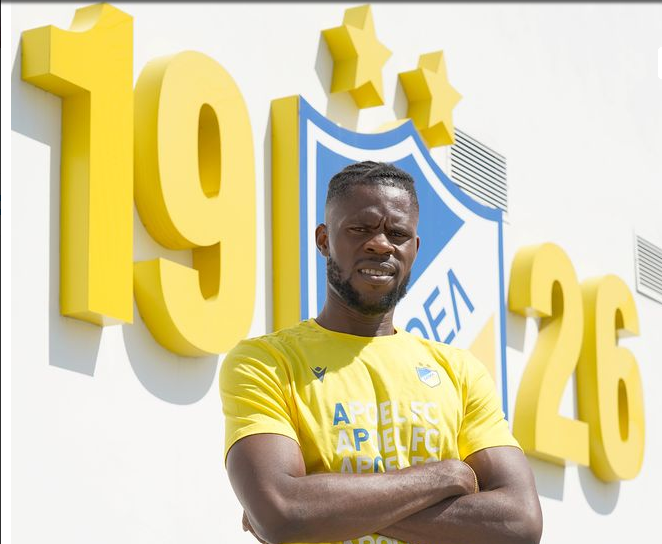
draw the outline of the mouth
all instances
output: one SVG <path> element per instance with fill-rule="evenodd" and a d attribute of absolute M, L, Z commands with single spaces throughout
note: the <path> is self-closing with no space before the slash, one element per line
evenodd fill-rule
<path fill-rule="evenodd" d="M 375 285 L 383 285 L 388 283 L 393 280 L 396 272 L 395 267 L 382 263 L 378 265 L 364 266 L 358 269 L 359 276 L 368 283 Z"/>

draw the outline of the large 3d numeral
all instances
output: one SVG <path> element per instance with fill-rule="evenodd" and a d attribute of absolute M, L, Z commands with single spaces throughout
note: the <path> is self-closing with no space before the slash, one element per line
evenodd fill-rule
<path fill-rule="evenodd" d="M 532 315 L 540 317 L 538 340 L 523 375 L 517 397 L 512 431 L 526 452 L 551 462 L 562 464 L 568 459 L 583 465 L 589 465 L 589 448 L 588 427 L 586 423 L 560 416 L 558 410 L 564 388 L 576 365 L 580 354 L 582 339 L 583 313 L 580 290 L 572 264 L 566 255 L 559 247 L 550 243 L 521 249 L 516 255 L 512 266 L 509 294 L 509 308 L 522 315 Z"/>
<path fill-rule="evenodd" d="M 614 275 L 588 280 L 579 287 L 572 265 L 563 251 L 552 243 L 520 249 L 514 260 L 511 275 L 509 298 L 510 309 L 523 315 L 541 316 L 538 341 L 522 378 L 515 408 L 514 433 L 527 453 L 561 464 L 565 459 L 590 465 L 592 470 L 601 480 L 610 481 L 634 478 L 640 470 L 643 460 L 645 429 L 642 385 L 637 363 L 631 352 L 617 345 L 617 335 L 638 334 L 638 319 L 633 297 L 626 284 Z M 580 422 L 558 416 L 558 405 L 565 383 L 576 365 L 577 371 L 577 397 Z"/>
<path fill-rule="evenodd" d="M 61 270 L 60 300 L 61 314 L 101 325 L 119 322 L 132 322 L 133 150 L 132 128 L 133 118 L 132 80 L 133 76 L 133 24 L 131 16 L 107 4 L 98 4 L 77 10 L 69 32 L 49 26 L 25 31 L 22 37 L 22 75 L 23 79 L 62 98 L 61 206 L 60 239 Z"/>
<path fill-rule="evenodd" d="M 585 325 L 583 347 L 577 371 L 578 388 L 581 393 L 578 397 L 579 417 L 590 424 L 590 461 L 593 472 L 602 480 L 611 481 L 634 478 L 639 472 L 643 461 L 645 427 L 642 385 L 637 363 L 632 353 L 625 348 L 617 346 L 617 335 L 638 335 L 639 330 L 637 312 L 632 295 L 625 283 L 616 276 L 608 276 L 584 281 L 581 287 L 584 300 Z"/>
<path fill-rule="evenodd" d="M 255 179 L 252 134 L 247 110 L 242 95 L 230 75 L 214 60 L 200 53 L 187 52 L 149 62 L 140 76 L 135 89 L 135 199 L 141 219 L 152 237 L 167 248 L 193 250 L 193 268 L 164 259 L 135 263 L 135 295 L 141 315 L 157 341 L 170 350 L 182 355 L 195 356 L 226 351 L 247 334 L 252 321 L 255 291 L 256 238 Z"/>

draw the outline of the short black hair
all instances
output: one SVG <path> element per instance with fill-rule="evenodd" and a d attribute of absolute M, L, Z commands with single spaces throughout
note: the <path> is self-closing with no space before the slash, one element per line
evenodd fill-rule
<path fill-rule="evenodd" d="M 364 185 L 379 185 L 400 188 L 409 194 L 411 202 L 418 212 L 419 207 L 418 200 L 414 185 L 414 179 L 410 174 L 390 163 L 367 161 L 352 163 L 333 176 L 329 182 L 326 200 L 326 206 L 339 197 L 346 196 L 353 186 Z"/>

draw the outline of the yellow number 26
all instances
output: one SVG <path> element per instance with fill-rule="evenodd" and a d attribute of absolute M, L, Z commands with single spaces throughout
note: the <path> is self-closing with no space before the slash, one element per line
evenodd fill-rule
<path fill-rule="evenodd" d="M 570 460 L 582 465 L 589 465 L 594 473 L 605 482 L 635 478 L 643 462 L 645 427 L 642 385 L 637 363 L 631 351 L 617 345 L 618 336 L 639 334 L 637 312 L 631 292 L 622 280 L 612 275 L 587 280 L 579 284 L 571 263 L 564 251 L 553 243 L 520 248 L 514 259 L 511 272 L 509 292 L 509 309 L 517 314 L 540 317 L 538 340 L 523 375 L 517 396 L 513 426 L 514 433 L 526 452 L 542 459 L 560 464 Z M 565 385 L 576 368 L 578 420 L 559 416 L 558 409 Z"/>

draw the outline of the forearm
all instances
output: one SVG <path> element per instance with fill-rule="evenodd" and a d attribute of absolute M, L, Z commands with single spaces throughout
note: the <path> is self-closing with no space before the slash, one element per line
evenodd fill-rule
<path fill-rule="evenodd" d="M 424 465 L 387 473 L 355 475 L 333 474 L 317 474 L 295 477 L 288 477 L 279 483 L 277 490 L 270 490 L 271 501 L 266 501 L 254 507 L 249 516 L 258 534 L 269 542 L 290 542 L 294 541 L 311 542 L 347 540 L 375 532 L 380 528 L 396 523 L 449 497 L 466 493 L 466 477 L 457 461 L 445 461 L 435 465 Z"/>
<path fill-rule="evenodd" d="M 542 521 L 537 497 L 529 497 L 521 493 L 514 493 L 506 489 L 497 489 L 473 494 L 450 498 L 407 517 L 376 532 L 384 535 L 414 544 L 538 544 L 542 527 Z"/>

